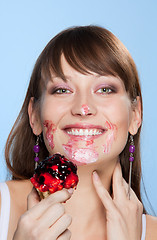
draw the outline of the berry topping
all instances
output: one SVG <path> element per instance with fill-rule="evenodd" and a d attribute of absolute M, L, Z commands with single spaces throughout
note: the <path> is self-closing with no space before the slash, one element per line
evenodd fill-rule
<path fill-rule="evenodd" d="M 39 164 L 35 170 L 35 172 L 32 178 L 30 179 L 32 183 L 37 190 L 41 192 L 45 192 L 49 191 L 49 193 L 53 193 L 63 188 L 67 188 L 67 189 L 76 187 L 78 182 L 77 170 L 77 166 L 67 159 L 62 155 L 58 154 L 54 154 L 54 155 L 48 158 L 47 158 L 41 162 Z"/>

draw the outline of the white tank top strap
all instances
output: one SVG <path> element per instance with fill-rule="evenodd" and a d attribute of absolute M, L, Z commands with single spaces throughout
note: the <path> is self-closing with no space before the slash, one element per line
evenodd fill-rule
<path fill-rule="evenodd" d="M 10 210 L 10 194 L 9 189 L 6 183 L 4 182 L 2 183 L 0 183 L 1 202 L 0 220 L 0 224 L 1 228 L 0 233 L 0 240 L 7 240 L 8 230 L 9 226 Z"/>
<path fill-rule="evenodd" d="M 145 240 L 146 236 L 146 215 L 144 214 L 142 214 L 142 233 L 141 240 Z"/>

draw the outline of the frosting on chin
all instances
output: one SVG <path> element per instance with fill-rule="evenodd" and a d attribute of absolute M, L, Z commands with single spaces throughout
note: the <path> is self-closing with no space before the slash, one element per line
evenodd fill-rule
<path fill-rule="evenodd" d="M 68 146 L 64 145 L 63 147 L 65 152 L 67 156 L 70 160 L 71 161 L 77 165 L 79 166 L 80 165 L 84 165 L 92 163 L 97 161 L 98 159 L 99 154 L 93 149 L 91 148 L 73 148 L 70 146 Z"/>

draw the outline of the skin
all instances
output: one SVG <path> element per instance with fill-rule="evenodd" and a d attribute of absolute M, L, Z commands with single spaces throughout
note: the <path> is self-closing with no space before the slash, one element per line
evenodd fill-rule
<path fill-rule="evenodd" d="M 66 124 L 85 123 L 100 125 L 105 128 L 106 121 L 108 125 L 107 131 L 99 137 L 94 139 L 89 145 L 96 150 L 99 155 L 98 159 L 92 163 L 83 164 L 78 167 L 79 183 L 76 190 L 73 194 L 64 189 L 53 194 L 44 200 L 40 201 L 36 191 L 32 190 L 28 197 L 27 210 L 23 208 L 24 213 L 20 219 L 14 235 L 14 240 L 29 239 L 42 239 L 61 240 L 65 239 L 80 240 L 84 239 L 89 240 L 93 240 L 97 239 L 102 240 L 136 240 L 140 240 L 141 234 L 141 227 L 142 205 L 138 200 L 134 192 L 131 189 L 131 197 L 129 201 L 127 191 L 127 185 L 122 176 L 120 164 L 118 162 L 118 156 L 125 146 L 128 136 L 128 132 L 135 135 L 141 123 L 141 117 L 140 102 L 138 98 L 136 107 L 132 108 L 130 100 L 127 94 L 121 79 L 109 76 L 105 77 L 99 77 L 95 74 L 84 75 L 76 71 L 70 67 L 62 56 L 62 64 L 63 72 L 70 79 L 66 83 L 60 79 L 54 76 L 53 82 L 48 82 L 47 86 L 42 96 L 39 114 L 33 107 L 33 99 L 31 99 L 28 110 L 31 126 L 34 134 L 38 135 L 43 131 L 44 140 L 47 148 L 51 154 L 58 152 L 65 155 L 63 145 L 68 143 L 70 136 L 63 130 Z M 52 121 L 55 131 L 52 131 L 54 148 L 51 147 L 49 137 L 47 137 L 47 127 L 45 127 L 45 121 Z M 156 232 L 155 227 L 156 225 L 154 220 L 148 218 L 148 225 L 151 221 L 153 227 L 148 229 L 146 239 L 153 240 Z M 115 130 L 113 141 L 110 144 L 110 149 L 107 154 L 104 151 L 104 145 L 109 137 L 113 132 L 113 125 Z M 55 85 L 71 91 L 63 94 L 52 94 L 52 89 Z M 101 89 L 110 86 L 117 90 L 115 93 L 103 94 Z M 78 149 L 87 147 L 88 141 L 77 141 Z M 82 111 L 83 104 L 89 106 L 88 114 L 84 115 Z M 111 181 L 112 179 L 113 196 L 110 196 L 110 191 Z M 55 106 L 55 114 L 52 106 Z"/>

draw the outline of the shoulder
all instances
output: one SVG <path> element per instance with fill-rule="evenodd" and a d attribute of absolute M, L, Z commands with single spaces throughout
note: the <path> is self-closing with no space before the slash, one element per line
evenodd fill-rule
<path fill-rule="evenodd" d="M 11 181 L 7 181 L 6 183 L 8 186 L 10 191 L 15 190 L 13 191 L 17 191 L 24 187 L 26 187 L 26 189 L 31 186 L 32 186 L 30 180 L 9 180 Z"/>
<path fill-rule="evenodd" d="M 17 202 L 16 203 L 25 198 L 26 199 L 28 194 L 29 194 L 32 188 L 32 185 L 30 181 L 28 180 L 13 180 L 5 182 L 7 184 L 9 191 L 11 199 L 13 202 Z M 0 206 L 1 204 L 1 193 L 0 195 Z"/>
<path fill-rule="evenodd" d="M 27 197 L 28 195 L 31 191 L 33 186 L 32 185 L 30 181 L 31 180 L 13 180 L 5 182 L 7 184 L 9 191 L 10 198 L 11 200 L 11 205 L 12 203 L 14 207 L 23 207 L 27 202 Z M 0 207 L 1 205 L 1 193 L 0 195 Z"/>
<path fill-rule="evenodd" d="M 31 192 L 32 186 L 30 180 L 12 180 L 6 182 L 7 185 L 9 190 L 11 203 L 10 208 L 9 229 L 8 227 L 8 239 L 12 239 L 13 235 L 15 231 L 20 217 L 27 209 L 27 197 L 30 192 Z"/>
<path fill-rule="evenodd" d="M 10 180 L 12 181 L 7 181 L 6 183 L 9 189 L 10 193 L 12 199 L 16 199 L 27 198 L 27 196 L 30 192 L 33 186 L 32 185 L 30 181 L 31 180 Z"/>
<path fill-rule="evenodd" d="M 156 240 L 157 238 L 157 217 L 152 216 L 150 215 L 146 215 L 146 240 L 148 239 L 149 240 Z"/>

